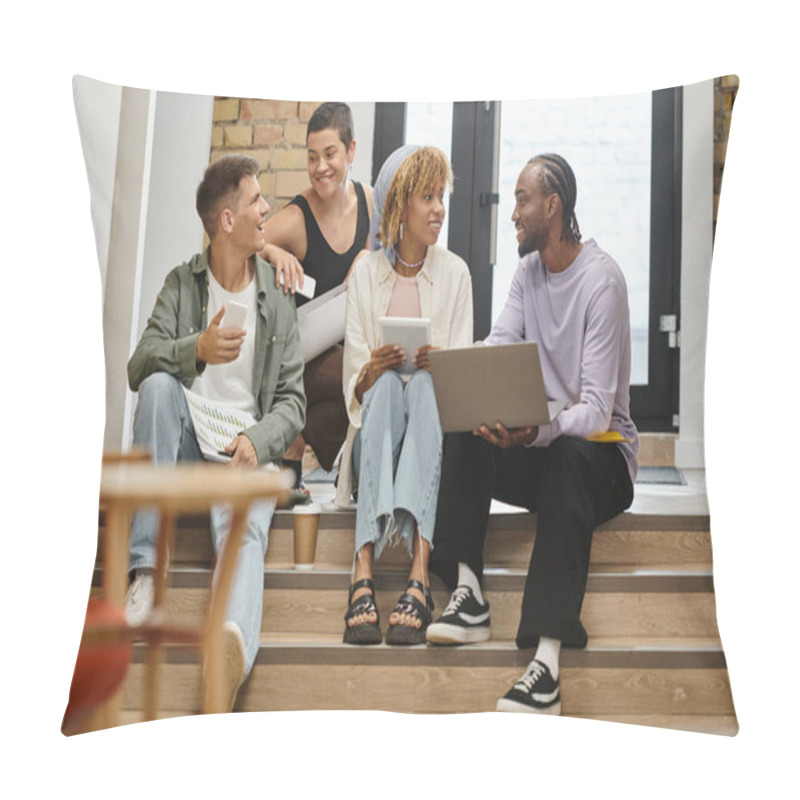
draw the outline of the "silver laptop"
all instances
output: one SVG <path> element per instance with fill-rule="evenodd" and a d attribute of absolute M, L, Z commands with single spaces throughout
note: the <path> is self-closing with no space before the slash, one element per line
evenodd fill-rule
<path fill-rule="evenodd" d="M 429 360 L 442 430 L 446 433 L 476 430 L 482 423 L 492 427 L 498 420 L 507 428 L 535 426 L 550 423 L 566 404 L 565 400 L 547 401 L 537 344 L 532 342 L 506 345 L 484 346 L 430 351 Z"/>

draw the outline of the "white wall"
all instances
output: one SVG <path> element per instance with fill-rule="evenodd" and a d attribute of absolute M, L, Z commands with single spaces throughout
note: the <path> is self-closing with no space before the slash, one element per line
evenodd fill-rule
<path fill-rule="evenodd" d="M 368 185 L 372 184 L 372 153 L 374 133 L 375 102 L 348 102 L 353 114 L 354 132 L 356 143 L 356 152 L 354 162 L 351 169 L 351 178 Z"/>
<path fill-rule="evenodd" d="M 714 97 L 713 80 L 684 86 L 682 197 L 681 307 L 680 391 L 679 396 L 679 434 L 675 449 L 676 466 L 686 468 L 704 468 L 704 407 L 706 342 L 712 245 L 713 200 L 713 109 Z"/>
<path fill-rule="evenodd" d="M 101 277 L 101 286 L 105 287 L 105 282 L 114 189 L 122 91 L 122 87 L 76 75 L 73 79 L 73 97 L 88 181 L 91 188 L 90 207 Z"/>
<path fill-rule="evenodd" d="M 208 165 L 211 138 L 213 99 L 208 96 L 159 92 L 156 98 L 142 278 L 136 339 L 141 335 L 168 271 L 203 249 L 203 224 L 195 209 L 196 190 Z"/>
<path fill-rule="evenodd" d="M 126 443 L 125 423 L 130 411 L 126 374 L 126 365 L 134 332 L 142 270 L 144 216 L 146 208 L 152 135 L 153 106 L 154 96 L 150 91 L 125 87 L 122 91 L 119 132 L 114 185 L 114 198 L 109 229 L 109 245 L 103 301 L 103 338 L 105 359 L 106 423 L 104 438 L 104 452 L 124 449 Z"/>
<path fill-rule="evenodd" d="M 106 411 L 105 450 L 125 450 L 130 446 L 135 396 L 127 387 L 127 361 L 144 328 L 167 273 L 202 248 L 203 237 L 202 226 L 195 210 L 195 192 L 208 163 L 213 105 L 213 97 L 123 89 L 122 114 L 115 181 L 115 202 L 110 229 L 110 247 L 104 299 L 104 341 L 106 357 Z"/>

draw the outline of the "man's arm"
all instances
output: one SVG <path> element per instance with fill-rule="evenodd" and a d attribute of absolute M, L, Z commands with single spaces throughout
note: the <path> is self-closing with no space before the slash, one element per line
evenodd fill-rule
<path fill-rule="evenodd" d="M 197 377 L 203 370 L 205 365 L 197 361 L 197 340 L 202 331 L 199 329 L 179 338 L 178 312 L 180 289 L 177 268 L 168 274 L 142 336 L 128 363 L 128 377 L 131 390 L 136 391 L 144 380 L 155 372 L 165 372 L 181 380 Z"/>
<path fill-rule="evenodd" d="M 587 308 L 584 344 L 581 359 L 581 385 L 579 402 L 561 412 L 552 423 L 540 427 L 534 446 L 546 446 L 558 436 L 564 435 L 582 438 L 608 430 L 618 386 L 620 364 L 623 352 L 623 339 L 629 312 L 625 287 L 623 283 L 608 281 L 596 294 Z"/>

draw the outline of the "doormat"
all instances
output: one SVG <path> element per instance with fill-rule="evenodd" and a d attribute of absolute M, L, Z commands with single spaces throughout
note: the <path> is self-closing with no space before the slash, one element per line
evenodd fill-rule
<path fill-rule="evenodd" d="M 659 484 L 686 485 L 686 480 L 680 470 L 674 467 L 654 467 L 640 467 L 636 479 L 636 484 Z"/>

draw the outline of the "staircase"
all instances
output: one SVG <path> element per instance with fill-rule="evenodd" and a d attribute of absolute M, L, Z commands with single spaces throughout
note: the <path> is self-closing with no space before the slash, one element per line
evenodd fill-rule
<path fill-rule="evenodd" d="M 533 653 L 516 649 L 514 642 L 525 576 L 533 542 L 536 519 L 531 513 L 493 513 L 487 538 L 484 592 L 492 610 L 492 640 L 464 647 L 357 647 L 341 644 L 354 541 L 354 511 L 322 513 L 315 570 L 303 573 L 292 568 L 292 513 L 275 513 L 265 565 L 262 637 L 256 663 L 237 700 L 236 711 L 376 709 L 405 712 L 441 713 L 493 711 L 497 700 L 516 681 Z M 669 513 L 675 504 L 657 499 L 641 511 L 636 506 L 595 531 L 587 592 L 582 617 L 590 638 L 585 650 L 563 649 L 561 660 L 562 715 L 733 735 L 738 730 L 723 651 L 717 629 L 708 515 L 704 513 Z M 207 600 L 214 560 L 207 519 L 195 517 L 182 520 L 171 565 L 171 610 L 190 619 Z M 173 716 L 198 713 L 200 692 L 198 657 L 194 649 L 167 647 L 162 672 L 162 715 Z M 393 606 L 405 586 L 409 560 L 403 549 L 385 550 L 374 575 L 383 630 Z M 140 721 L 145 647 L 137 646 L 123 693 L 122 722 Z M 443 610 L 449 596 L 435 577 L 432 586 L 437 611 Z M 97 566 L 94 584 L 99 586 L 102 574 Z"/>

